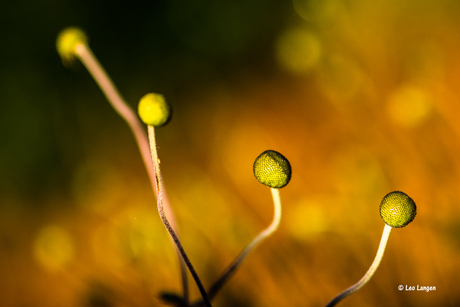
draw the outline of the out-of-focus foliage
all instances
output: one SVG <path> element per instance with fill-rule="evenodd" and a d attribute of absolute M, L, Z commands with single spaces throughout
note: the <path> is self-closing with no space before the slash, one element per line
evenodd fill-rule
<path fill-rule="evenodd" d="M 409 226 L 393 231 L 380 269 L 364 288 L 342 302 L 340 306 L 458 306 L 460 302 L 459 281 L 460 259 L 460 123 L 457 118 L 460 113 L 460 5 L 454 0 L 427 1 L 301 0 L 285 1 L 102 1 L 3 1 L 0 5 L 0 28 L 2 32 L 0 76 L 0 295 L 3 306 L 160 306 L 158 296 L 161 291 L 181 292 L 177 258 L 155 209 L 155 201 L 136 146 L 125 123 L 113 111 L 83 66 L 77 62 L 65 69 L 55 48 L 56 35 L 65 27 L 74 25 L 86 30 L 91 47 L 133 108 L 141 96 L 152 91 L 164 94 L 175 110 L 171 123 L 157 131 L 159 153 L 165 184 L 178 219 L 182 241 L 205 286 L 209 286 L 246 243 L 271 221 L 270 192 L 253 178 L 252 164 L 259 153 L 271 148 L 284 154 L 292 165 L 292 181 L 280 192 L 284 207 L 280 230 L 251 254 L 215 301 L 215 306 L 323 306 L 336 294 L 360 279 L 373 260 L 384 225 L 377 210 L 383 196 L 394 189 L 406 192 L 417 203 L 417 216 Z M 399 291 L 397 286 L 436 286 L 433 292 Z M 193 299 L 200 296 L 191 286 Z"/>

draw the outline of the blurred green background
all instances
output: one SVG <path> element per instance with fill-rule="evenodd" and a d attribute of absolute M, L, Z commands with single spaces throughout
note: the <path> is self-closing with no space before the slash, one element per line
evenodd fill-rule
<path fill-rule="evenodd" d="M 293 170 L 292 182 L 280 191 L 284 207 L 281 229 L 253 252 L 217 298 L 213 306 L 324 306 L 331 298 L 360 279 L 373 261 L 384 225 L 377 210 L 382 197 L 392 190 L 402 190 L 412 197 L 418 205 L 418 215 L 408 227 L 392 231 L 383 261 L 372 280 L 361 290 L 344 301 L 339 306 L 458 306 L 460 302 L 460 121 L 460 4 L 456 1 L 273 0 L 233 1 L 54 1 L 3 1 L 0 5 L 1 56 L 0 67 L 0 298 L 3 306 L 162 306 L 157 295 L 162 291 L 181 292 L 178 265 L 167 234 L 157 214 L 153 194 L 136 145 L 127 125 L 117 116 L 80 62 L 64 68 L 54 46 L 58 32 L 68 26 L 79 26 L 89 35 L 89 44 L 128 102 L 135 108 L 140 97 L 151 90 L 164 94 L 175 108 L 171 124 L 156 131 L 165 184 L 176 214 L 183 243 L 205 286 L 209 286 L 233 258 L 272 218 L 270 190 L 256 181 L 252 173 L 252 161 L 267 148 L 279 151 L 290 160 Z M 436 286 L 434 292 L 398 291 L 398 286 Z M 197 289 L 191 284 L 192 298 L 200 298 Z"/>

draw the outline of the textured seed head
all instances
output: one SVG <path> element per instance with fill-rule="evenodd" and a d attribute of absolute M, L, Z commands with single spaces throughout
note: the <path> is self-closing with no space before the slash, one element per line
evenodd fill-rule
<path fill-rule="evenodd" d="M 287 185 L 291 178 L 291 167 L 289 161 L 281 154 L 275 151 L 271 150 L 267 150 L 258 156 L 255 161 L 253 167 L 254 174 L 256 178 L 259 182 L 272 188 L 281 188 Z"/>
<path fill-rule="evenodd" d="M 162 126 L 168 123 L 171 117 L 171 112 L 172 110 L 170 105 L 165 99 L 163 95 L 155 93 L 148 93 L 141 98 L 139 102 L 138 108 L 138 112 L 141 119 L 144 123 L 148 125 L 152 125 L 157 127 Z"/>
<path fill-rule="evenodd" d="M 65 29 L 60 32 L 57 38 L 56 43 L 56 48 L 62 59 L 65 64 L 71 62 L 75 57 L 75 48 L 79 43 L 87 44 L 87 38 L 83 31 L 78 28 L 74 27 L 70 27 Z"/>
<path fill-rule="evenodd" d="M 388 225 L 395 228 L 399 228 L 404 227 L 408 224 L 415 218 L 416 212 L 416 205 L 412 198 L 411 198 L 406 194 L 397 190 L 386 195 L 382 200 L 380 206 L 380 215 L 384 222 Z"/>

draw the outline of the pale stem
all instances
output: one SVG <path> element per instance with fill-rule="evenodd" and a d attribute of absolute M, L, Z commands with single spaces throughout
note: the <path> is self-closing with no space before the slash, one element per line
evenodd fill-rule
<path fill-rule="evenodd" d="M 87 44 L 82 43 L 75 45 L 75 54 L 84 65 L 92 76 L 115 111 L 125 120 L 133 133 L 141 154 L 144 164 L 149 176 L 151 184 L 157 198 L 159 194 L 157 188 L 155 170 L 150 161 L 149 143 L 144 129 L 137 116 L 130 106 L 126 102 L 116 88 L 114 84 Z M 184 299 L 188 302 L 188 289 L 187 276 L 184 263 L 182 262 L 179 251 L 177 251 L 179 258 L 183 288 Z M 173 229 L 177 229 L 174 213 L 169 203 L 166 193 L 164 193 L 164 208 L 168 216 Z"/>
<path fill-rule="evenodd" d="M 207 294 L 198 276 L 181 243 L 178 237 L 173 229 L 170 224 L 164 212 L 163 203 L 163 186 L 158 157 L 156 146 L 155 137 L 154 127 L 152 125 L 148 125 L 148 134 L 150 143 L 150 147 L 151 157 L 157 176 L 156 177 L 156 183 L 158 191 L 157 205 L 159 214 L 162 221 L 167 230 L 174 242 L 197 285 L 206 306 L 212 307 Z"/>
<path fill-rule="evenodd" d="M 279 189 L 271 188 L 272 195 L 274 204 L 274 216 L 272 221 L 270 225 L 256 236 L 252 241 L 248 244 L 225 270 L 218 279 L 213 285 L 210 289 L 208 293 L 210 299 L 212 299 L 222 287 L 229 278 L 236 270 L 241 263 L 247 256 L 252 249 L 253 249 L 260 243 L 275 232 L 279 226 L 281 218 L 282 210 L 280 195 L 279 193 Z"/>
<path fill-rule="evenodd" d="M 391 226 L 385 224 L 385 225 L 376 256 L 371 266 L 364 276 L 354 285 L 345 290 L 339 294 L 326 305 L 326 307 L 330 307 L 334 306 L 342 300 L 360 289 L 369 281 L 377 269 L 382 259 L 389 236 L 390 232 L 392 228 Z"/>

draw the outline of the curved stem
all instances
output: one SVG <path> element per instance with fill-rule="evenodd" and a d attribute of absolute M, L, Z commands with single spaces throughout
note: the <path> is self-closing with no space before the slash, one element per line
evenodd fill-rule
<path fill-rule="evenodd" d="M 147 137 L 142 126 L 135 113 L 122 97 L 121 95 L 115 87 L 112 81 L 92 52 L 88 45 L 84 44 L 78 44 L 75 48 L 76 55 L 85 66 L 94 79 L 113 108 L 127 123 L 134 135 L 146 168 L 150 178 L 154 179 L 154 169 L 150 162 L 150 155 Z M 152 185 L 154 181 L 152 179 Z"/>
<path fill-rule="evenodd" d="M 227 280 L 231 277 L 241 263 L 247 256 L 251 250 L 255 248 L 258 244 L 275 232 L 279 226 L 281 218 L 282 210 L 280 195 L 278 189 L 271 188 L 272 195 L 274 204 L 274 216 L 272 221 L 270 225 L 256 236 L 240 253 L 233 261 L 225 270 L 214 284 L 213 284 L 208 293 L 210 299 L 212 299 L 223 286 Z"/>
<path fill-rule="evenodd" d="M 364 276 L 354 285 L 345 290 L 338 295 L 327 304 L 326 307 L 330 307 L 334 306 L 342 300 L 360 289 L 368 282 L 373 275 L 377 269 L 380 263 L 384 253 L 385 249 L 389 236 L 392 227 L 388 225 L 385 225 L 379 246 L 376 256 L 371 266 Z"/>
<path fill-rule="evenodd" d="M 174 242 L 197 285 L 202 296 L 204 302 L 207 307 L 212 307 L 207 294 L 198 276 L 181 243 L 173 228 L 171 226 L 164 212 L 163 203 L 163 187 L 162 180 L 158 158 L 157 152 L 154 132 L 154 128 L 152 125 L 148 125 L 148 134 L 150 143 L 150 147 L 151 157 L 155 170 L 156 178 L 155 177 L 158 192 L 157 205 L 159 214 L 162 221 L 167 230 Z"/>
<path fill-rule="evenodd" d="M 144 129 L 137 116 L 130 106 L 126 102 L 116 88 L 114 84 L 87 44 L 81 43 L 76 45 L 75 50 L 76 55 L 84 65 L 92 76 L 113 108 L 126 122 L 133 133 L 141 154 L 144 164 L 149 176 L 151 184 L 157 198 L 158 199 L 159 192 L 157 188 L 155 170 L 150 160 L 149 143 Z M 187 275 L 184 264 L 178 250 L 177 252 L 180 265 L 184 299 L 188 302 L 188 290 Z M 175 217 L 166 195 L 163 191 L 163 197 L 164 209 L 169 217 L 170 223 L 173 229 L 177 229 Z"/>

